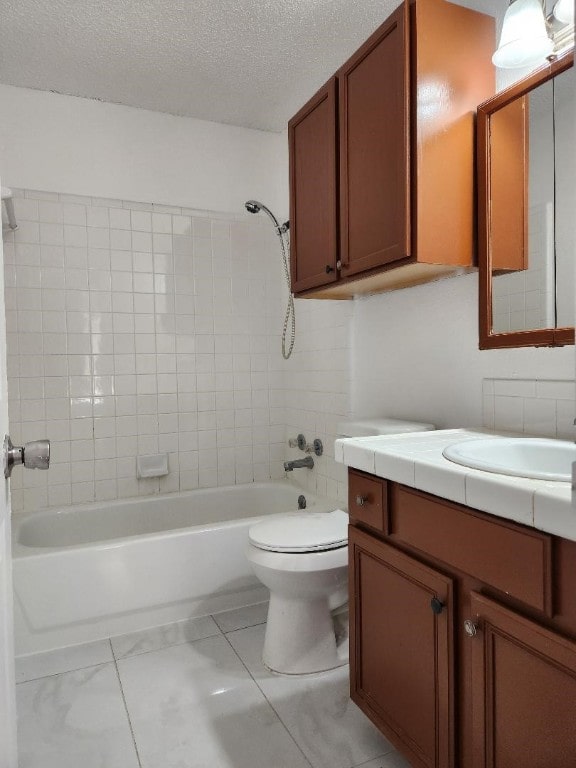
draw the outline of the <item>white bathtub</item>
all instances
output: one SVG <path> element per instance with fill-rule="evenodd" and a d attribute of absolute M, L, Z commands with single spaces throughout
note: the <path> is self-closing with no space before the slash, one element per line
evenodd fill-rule
<path fill-rule="evenodd" d="M 252 573 L 245 556 L 249 526 L 262 516 L 296 510 L 300 490 L 288 483 L 268 482 L 218 488 L 15 515 L 13 519 L 13 539 L 16 645 L 18 655 L 31 653 L 93 640 L 265 600 L 267 594 Z M 327 511 L 336 505 L 305 492 L 308 507 Z"/>

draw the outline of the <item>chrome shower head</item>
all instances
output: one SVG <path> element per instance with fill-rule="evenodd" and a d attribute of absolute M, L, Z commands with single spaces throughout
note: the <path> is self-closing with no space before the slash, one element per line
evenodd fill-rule
<path fill-rule="evenodd" d="M 256 201 L 254 200 L 250 200 L 245 203 L 245 207 L 247 211 L 254 214 L 259 213 L 262 207 L 262 205 Z"/>
<path fill-rule="evenodd" d="M 248 200 L 245 204 L 246 210 L 251 213 L 256 214 L 263 211 L 270 217 L 275 227 L 277 234 L 280 236 L 287 232 L 289 228 L 289 222 L 286 222 L 282 225 L 280 225 L 277 219 L 268 207 L 259 201 L 253 200 Z"/>

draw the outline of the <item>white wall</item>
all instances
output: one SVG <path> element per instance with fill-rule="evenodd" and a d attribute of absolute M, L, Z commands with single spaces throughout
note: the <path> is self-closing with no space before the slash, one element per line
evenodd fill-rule
<path fill-rule="evenodd" d="M 478 275 L 472 274 L 356 301 L 353 325 L 353 378 L 352 402 L 354 415 L 388 415 L 430 421 L 440 427 L 477 426 L 482 424 L 482 378 L 574 379 L 574 347 L 550 349 L 539 348 L 479 351 L 478 346 Z"/>
<path fill-rule="evenodd" d="M 248 198 L 261 199 L 280 214 L 287 214 L 287 152 L 285 135 L 253 130 L 164 114 L 80 98 L 0 85 L 0 171 L 4 185 L 21 188 L 176 205 L 206 210 L 238 212 Z"/>

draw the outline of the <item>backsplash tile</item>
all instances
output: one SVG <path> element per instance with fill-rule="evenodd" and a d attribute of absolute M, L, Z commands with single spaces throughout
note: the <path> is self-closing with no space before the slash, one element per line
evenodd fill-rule
<path fill-rule="evenodd" d="M 492 429 L 499 429 L 565 439 L 574 439 L 575 434 L 574 421 L 576 416 L 575 399 L 575 381 L 569 380 L 520 379 L 483 379 L 483 426 Z"/>

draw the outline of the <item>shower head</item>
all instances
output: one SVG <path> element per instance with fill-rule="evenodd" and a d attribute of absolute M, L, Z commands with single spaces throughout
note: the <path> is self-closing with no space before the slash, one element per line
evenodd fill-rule
<path fill-rule="evenodd" d="M 284 235 L 289 231 L 289 223 L 287 220 L 282 226 L 267 206 L 256 200 L 249 200 L 245 202 L 245 208 L 249 213 L 256 214 L 263 210 L 269 216 L 273 223 L 276 233 L 279 237 L 285 276 L 289 295 L 282 336 L 282 354 L 285 359 L 289 358 L 293 350 L 295 339 L 295 318 L 294 303 L 291 288 L 291 284 L 290 271 L 287 251 L 289 242 L 285 242 Z M 289 325 L 291 325 L 291 336 L 287 349 L 286 344 L 286 339 Z"/>
<path fill-rule="evenodd" d="M 280 236 L 287 232 L 289 228 L 289 222 L 286 222 L 282 225 L 280 225 L 277 219 L 267 206 L 260 202 L 255 200 L 248 200 L 245 204 L 246 210 L 252 214 L 256 214 L 263 211 L 270 217 L 275 227 L 277 234 Z"/>
<path fill-rule="evenodd" d="M 250 200 L 245 203 L 246 210 L 251 213 L 255 214 L 260 212 L 262 205 L 256 201 L 252 200 Z"/>

